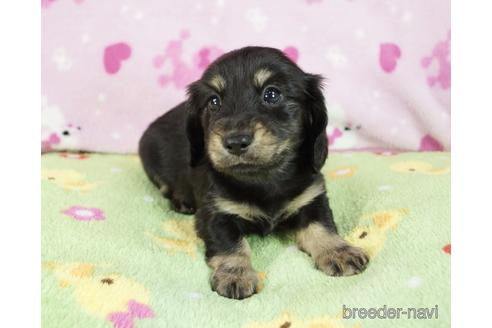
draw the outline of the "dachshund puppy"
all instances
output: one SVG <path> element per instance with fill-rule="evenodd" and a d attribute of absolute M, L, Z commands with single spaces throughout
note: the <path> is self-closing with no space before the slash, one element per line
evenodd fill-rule
<path fill-rule="evenodd" d="M 294 233 L 298 247 L 312 257 L 318 269 L 332 276 L 348 276 L 362 272 L 368 264 L 368 257 L 362 249 L 350 245 L 338 235 L 326 193 L 325 182 L 320 170 L 327 158 L 327 139 L 326 135 L 327 115 L 321 88 L 321 77 L 304 72 L 279 50 L 261 47 L 247 47 L 225 54 L 210 65 L 201 78 L 188 87 L 188 100 L 169 111 L 151 124 L 140 139 L 139 152 L 146 174 L 165 197 L 169 198 L 174 211 L 187 214 L 195 214 L 195 227 L 206 248 L 206 261 L 212 270 L 211 281 L 212 289 L 222 296 L 237 299 L 249 297 L 257 291 L 258 279 L 250 258 L 250 248 L 245 236 L 249 234 L 266 235 L 275 231 L 286 230 Z"/>

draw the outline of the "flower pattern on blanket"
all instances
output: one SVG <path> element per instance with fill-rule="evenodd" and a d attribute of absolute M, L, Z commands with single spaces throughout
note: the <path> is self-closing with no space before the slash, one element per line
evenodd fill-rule
<path fill-rule="evenodd" d="M 95 265 L 87 263 L 68 263 L 44 262 L 44 268 L 50 270 L 59 281 L 60 287 L 64 288 L 73 287 L 73 295 L 76 301 L 86 313 L 98 318 L 106 320 L 112 323 L 114 328 L 134 328 L 133 323 L 135 319 L 142 319 L 154 317 L 154 312 L 148 304 L 150 298 L 148 290 L 141 284 L 131 279 L 115 273 L 103 275 L 95 274 Z"/>
<path fill-rule="evenodd" d="M 197 245 L 191 216 L 180 215 L 170 210 L 168 204 L 145 178 L 141 164 L 136 155 L 89 154 L 89 160 L 66 159 L 55 153 L 42 156 L 42 171 L 71 168 L 84 175 L 84 182 L 101 182 L 93 192 L 67 191 L 45 177 L 42 184 L 43 261 L 57 261 L 45 264 L 42 281 L 43 323 L 68 327 L 157 327 L 221 326 L 225 322 L 234 327 L 336 327 L 353 328 L 357 321 L 345 320 L 335 323 L 342 309 L 340 300 L 347 299 L 346 306 L 363 307 L 375 297 L 393 304 L 406 303 L 438 304 L 444 314 L 435 320 L 436 326 L 449 326 L 449 282 L 451 242 L 449 223 L 449 174 L 433 175 L 395 172 L 390 167 L 396 163 L 414 161 L 430 163 L 436 170 L 451 164 L 450 153 L 403 153 L 385 152 L 371 153 L 332 153 L 323 169 L 332 202 L 333 210 L 343 237 L 368 251 L 373 261 L 362 275 L 347 279 L 327 277 L 315 269 L 311 259 L 296 248 L 294 236 L 248 237 L 253 253 L 253 265 L 265 287 L 258 295 L 243 301 L 230 301 L 212 292 L 207 283 L 210 272 L 203 259 L 203 246 Z M 90 284 L 99 289 L 89 294 L 117 293 L 116 298 L 96 307 L 106 307 L 98 316 L 89 313 L 99 299 L 104 300 L 106 296 L 94 296 L 93 302 L 78 300 Z M 82 210 L 97 208 L 104 211 L 107 220 L 81 222 L 61 212 L 72 207 L 84 220 L 89 213 Z M 354 176 L 332 180 L 327 172 L 348 167 L 357 168 Z M 230 311 L 231 307 L 261 309 L 261 314 L 251 318 L 251 311 Z M 362 327 L 378 327 L 378 320 L 359 320 Z M 440 225 L 438 231 L 420 228 L 430 222 Z M 217 304 L 204 312 L 199 310 L 210 300 Z M 173 265 L 167 265 L 163 277 L 162 264 L 171 261 Z M 358 289 L 351 297 L 343 291 Z M 118 168 L 123 171 L 115 175 L 111 168 Z M 430 197 L 434 200 L 424 203 L 420 200 Z M 328 315 L 334 322 L 321 320 Z M 380 288 L 383 275 L 385 288 Z M 282 317 L 286 311 L 291 317 Z M 193 275 L 183 274 L 192 270 Z M 126 247 L 120 247 L 123 239 Z"/>
<path fill-rule="evenodd" d="M 166 236 L 156 236 L 149 233 L 150 237 L 157 243 L 166 249 L 167 252 L 173 255 L 177 252 L 183 252 L 192 258 L 196 258 L 198 248 L 201 244 L 201 241 L 198 237 L 195 232 L 193 219 L 173 219 L 167 220 L 162 224 L 162 229 Z"/>
<path fill-rule="evenodd" d="M 345 167 L 338 167 L 338 168 L 327 171 L 328 170 L 322 170 L 323 174 L 327 175 L 330 179 L 335 179 L 352 177 L 356 172 L 356 168 L 353 166 L 349 166 Z"/>
<path fill-rule="evenodd" d="M 260 322 L 252 322 L 247 324 L 242 327 L 245 328 L 363 328 L 359 323 L 354 325 L 348 324 L 346 325 L 344 321 L 340 315 L 335 317 L 324 316 L 311 319 L 303 320 L 298 319 L 289 313 L 285 312 L 277 317 L 270 321 Z"/>
<path fill-rule="evenodd" d="M 355 228 L 347 237 L 346 239 L 354 245 L 362 248 L 367 251 L 369 256 L 373 258 L 380 253 L 383 248 L 389 232 L 396 229 L 397 225 L 404 216 L 408 214 L 409 210 L 404 208 L 399 209 L 384 210 L 365 215 L 361 219 L 363 222 L 369 220 L 369 223 Z"/>
<path fill-rule="evenodd" d="M 435 168 L 432 164 L 426 162 L 420 161 L 406 161 L 402 162 L 398 162 L 389 167 L 394 171 L 402 173 L 411 174 L 413 173 L 431 175 L 439 175 L 446 174 L 450 173 L 451 169 L 449 165 L 447 166 Z"/>
<path fill-rule="evenodd" d="M 77 171 L 70 169 L 46 169 L 42 171 L 42 179 L 50 182 L 66 190 L 81 191 L 86 192 L 94 189 L 98 184 L 97 182 L 88 182 L 83 174 Z"/>
<path fill-rule="evenodd" d="M 74 219 L 80 221 L 90 221 L 94 220 L 98 221 L 106 219 L 104 212 L 98 208 L 94 208 L 79 206 L 73 206 L 62 211 L 62 213 L 73 218 Z"/>
<path fill-rule="evenodd" d="M 132 328 L 134 319 L 152 318 L 154 315 L 152 310 L 149 306 L 134 301 L 133 299 L 128 302 L 128 310 L 125 312 L 116 312 L 109 315 L 108 318 L 113 324 L 117 328 Z"/>

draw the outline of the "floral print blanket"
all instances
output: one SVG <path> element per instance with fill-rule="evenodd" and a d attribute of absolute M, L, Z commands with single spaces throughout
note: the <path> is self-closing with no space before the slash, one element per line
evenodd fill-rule
<path fill-rule="evenodd" d="M 315 269 L 310 258 L 296 248 L 292 240 L 271 236 L 265 238 L 249 237 L 254 268 L 258 271 L 262 286 L 258 294 L 241 301 L 227 299 L 210 290 L 209 269 L 204 261 L 203 246 L 193 229 L 193 217 L 175 213 L 146 178 L 137 156 L 76 153 L 53 153 L 42 156 L 42 327 L 130 328 L 135 327 L 216 327 L 273 328 L 324 327 L 328 328 L 443 327 L 450 327 L 450 155 L 444 152 L 418 153 L 377 152 L 373 153 L 332 152 L 323 171 L 336 222 L 342 235 L 354 244 L 364 248 L 370 256 L 372 262 L 363 274 L 350 277 L 329 277 Z M 361 309 L 401 309 L 409 313 L 396 318 L 387 318 L 354 316 L 354 308 Z M 432 317 L 422 316 L 423 310 Z"/>

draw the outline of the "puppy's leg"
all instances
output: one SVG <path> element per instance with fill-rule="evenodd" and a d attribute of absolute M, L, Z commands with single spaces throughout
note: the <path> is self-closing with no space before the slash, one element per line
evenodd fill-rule
<path fill-rule="evenodd" d="M 163 197 L 170 199 L 170 205 L 171 209 L 179 213 L 186 214 L 194 214 L 196 210 L 195 209 L 195 204 L 192 189 L 185 176 L 181 175 L 175 181 L 172 189 L 171 184 L 164 182 L 164 179 L 157 176 L 150 180 L 158 187 Z"/>
<path fill-rule="evenodd" d="M 175 211 L 184 214 L 194 214 L 196 210 L 195 202 L 193 194 L 193 189 L 189 173 L 185 170 L 178 175 L 176 179 L 176 184 L 174 189 L 168 198 L 170 198 L 171 208 Z"/>
<path fill-rule="evenodd" d="M 195 209 L 194 202 L 189 195 L 191 194 L 185 195 L 179 190 L 176 190 L 176 191 L 172 193 L 170 199 L 170 203 L 172 210 L 173 210 L 179 213 L 186 214 L 194 214 L 196 210 Z"/>
<path fill-rule="evenodd" d="M 212 289 L 220 295 L 230 298 L 237 299 L 242 299 L 250 296 L 257 292 L 258 279 L 256 271 L 252 268 L 250 257 L 250 249 L 247 241 L 242 235 L 230 215 L 222 215 L 220 214 L 210 218 L 205 224 L 202 220 L 203 227 L 197 222 L 199 233 L 204 240 L 206 248 L 207 263 L 212 269 L 211 281 Z M 199 217 L 200 210 L 197 215 Z"/>
<path fill-rule="evenodd" d="M 368 257 L 364 250 L 360 248 L 352 246 L 341 237 L 337 233 L 332 214 L 325 194 L 318 196 L 311 204 L 305 206 L 299 213 L 302 228 L 297 231 L 296 236 L 296 240 L 300 249 L 311 255 L 314 260 L 316 267 L 327 274 L 333 276 L 348 276 L 358 274 L 365 270 L 369 261 Z"/>
<path fill-rule="evenodd" d="M 253 295 L 257 290 L 258 279 L 257 274 L 251 265 L 249 244 L 243 237 L 242 241 L 237 244 L 235 248 L 219 255 L 212 256 L 208 261 L 209 266 L 213 269 L 213 273 L 211 279 L 213 289 L 219 294 L 226 297 L 236 299 L 242 299 Z"/>

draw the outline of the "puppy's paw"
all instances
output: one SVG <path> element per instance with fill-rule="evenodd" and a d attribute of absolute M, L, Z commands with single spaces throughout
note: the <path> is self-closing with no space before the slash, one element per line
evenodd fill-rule
<path fill-rule="evenodd" d="M 234 299 L 242 299 L 250 296 L 257 292 L 258 281 L 258 277 L 256 273 L 252 268 L 244 267 L 231 267 L 227 268 L 223 267 L 219 267 L 212 275 L 212 289 L 222 296 Z"/>
<path fill-rule="evenodd" d="M 320 270 L 331 276 L 349 276 L 358 274 L 365 270 L 369 262 L 369 258 L 363 249 L 346 244 L 345 245 L 328 250 L 320 255 L 316 260 L 316 267 Z"/>
<path fill-rule="evenodd" d="M 170 204 L 171 202 L 171 208 L 175 211 L 179 213 L 186 214 L 193 214 L 197 211 L 196 210 L 193 206 L 188 204 L 185 202 L 178 199 L 172 198 Z"/>

